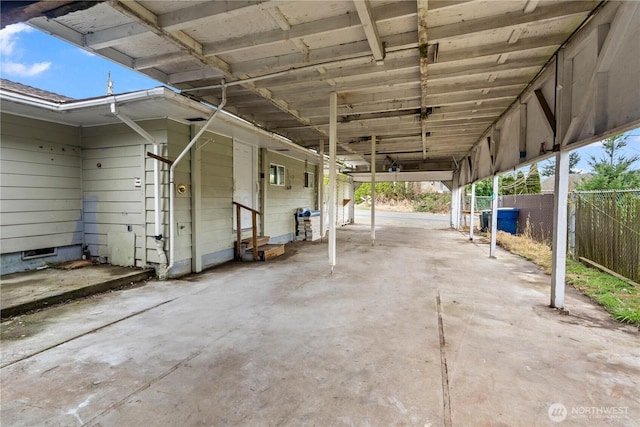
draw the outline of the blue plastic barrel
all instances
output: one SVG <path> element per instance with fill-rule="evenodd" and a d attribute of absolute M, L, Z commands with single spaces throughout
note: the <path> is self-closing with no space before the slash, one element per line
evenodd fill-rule
<path fill-rule="evenodd" d="M 519 212 L 519 208 L 499 208 L 497 215 L 497 229 L 515 235 L 517 231 L 517 225 Z"/>

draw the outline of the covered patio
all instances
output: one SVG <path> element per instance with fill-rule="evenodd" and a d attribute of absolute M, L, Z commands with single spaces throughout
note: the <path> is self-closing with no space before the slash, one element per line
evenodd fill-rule
<path fill-rule="evenodd" d="M 12 336 L 3 335 L 1 425 L 334 425 L 461 425 L 553 425 L 563 418 L 563 425 L 632 425 L 640 416 L 640 341 L 636 329 L 613 322 L 603 310 L 569 288 L 566 293 L 568 312 L 548 308 L 549 279 L 535 265 L 497 248 L 497 259 L 488 259 L 489 246 L 468 241 L 468 236 L 449 229 L 448 217 L 412 214 L 409 228 L 391 225 L 399 220 L 379 218 L 375 243 L 372 247 L 366 223 L 351 225 L 336 231 L 340 266 L 332 275 L 327 267 L 325 243 L 297 242 L 287 246 L 287 254 L 273 263 L 230 264 L 179 280 L 158 282 L 22 317 Z"/>

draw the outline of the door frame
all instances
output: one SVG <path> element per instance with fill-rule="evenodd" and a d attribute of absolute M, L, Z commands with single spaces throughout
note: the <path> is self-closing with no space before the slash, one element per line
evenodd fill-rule
<path fill-rule="evenodd" d="M 233 176 L 233 183 L 232 196 L 234 201 L 236 201 L 236 173 L 237 167 L 236 144 L 245 145 L 251 150 L 251 178 L 253 191 L 252 192 L 252 198 L 250 207 L 259 210 L 257 207 L 258 205 L 260 188 L 258 180 L 258 147 L 255 145 L 236 138 L 232 138 L 233 149 L 233 166 L 232 170 Z M 232 226 L 234 231 L 236 231 L 235 209 L 233 209 L 233 222 Z M 244 226 L 245 222 L 243 220 L 243 227 L 241 231 L 250 230 L 251 226 L 249 221 L 249 226 Z M 260 221 L 258 221 L 258 227 L 260 227 Z"/>

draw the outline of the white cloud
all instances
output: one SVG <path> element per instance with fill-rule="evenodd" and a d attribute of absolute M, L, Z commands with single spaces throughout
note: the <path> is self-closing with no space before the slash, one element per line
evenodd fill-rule
<path fill-rule="evenodd" d="M 5 55 L 10 55 L 13 53 L 17 39 L 17 35 L 24 32 L 28 32 L 32 31 L 32 28 L 23 23 L 18 23 L 16 24 L 12 24 L 7 26 L 0 31 L 0 54 Z"/>
<path fill-rule="evenodd" d="M 51 64 L 50 62 L 43 62 L 27 65 L 19 63 L 10 62 L 2 63 L 2 71 L 8 75 L 23 77 L 32 77 L 38 75 L 42 73 L 50 68 Z"/>
<path fill-rule="evenodd" d="M 36 76 L 44 72 L 50 68 L 52 62 L 40 62 L 31 64 L 27 64 L 19 62 L 21 56 L 16 47 L 19 41 L 19 35 L 22 33 L 27 33 L 34 30 L 24 23 L 19 23 L 6 26 L 4 29 L 0 30 L 0 54 L 3 58 L 0 68 L 2 74 L 19 77 L 31 77 Z"/>

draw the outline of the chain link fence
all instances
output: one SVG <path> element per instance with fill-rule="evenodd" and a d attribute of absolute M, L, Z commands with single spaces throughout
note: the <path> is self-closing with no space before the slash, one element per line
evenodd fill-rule
<path fill-rule="evenodd" d="M 572 192 L 569 203 L 569 218 L 567 218 L 569 229 L 569 250 L 574 258 L 584 257 L 636 282 L 640 282 L 640 190 L 618 190 L 609 191 Z M 498 196 L 498 207 L 511 207 L 519 209 L 518 224 L 518 234 L 523 234 L 537 241 L 550 244 L 553 236 L 553 224 L 554 194 L 530 194 L 524 195 Z M 491 197 L 476 197 L 476 212 L 491 208 Z M 470 207 L 470 197 L 466 196 L 464 208 L 468 211 Z"/>
<path fill-rule="evenodd" d="M 625 191 L 572 192 L 571 201 L 575 209 L 575 257 L 583 257 L 602 265 L 636 282 L 640 282 L 640 190 L 631 190 Z"/>

